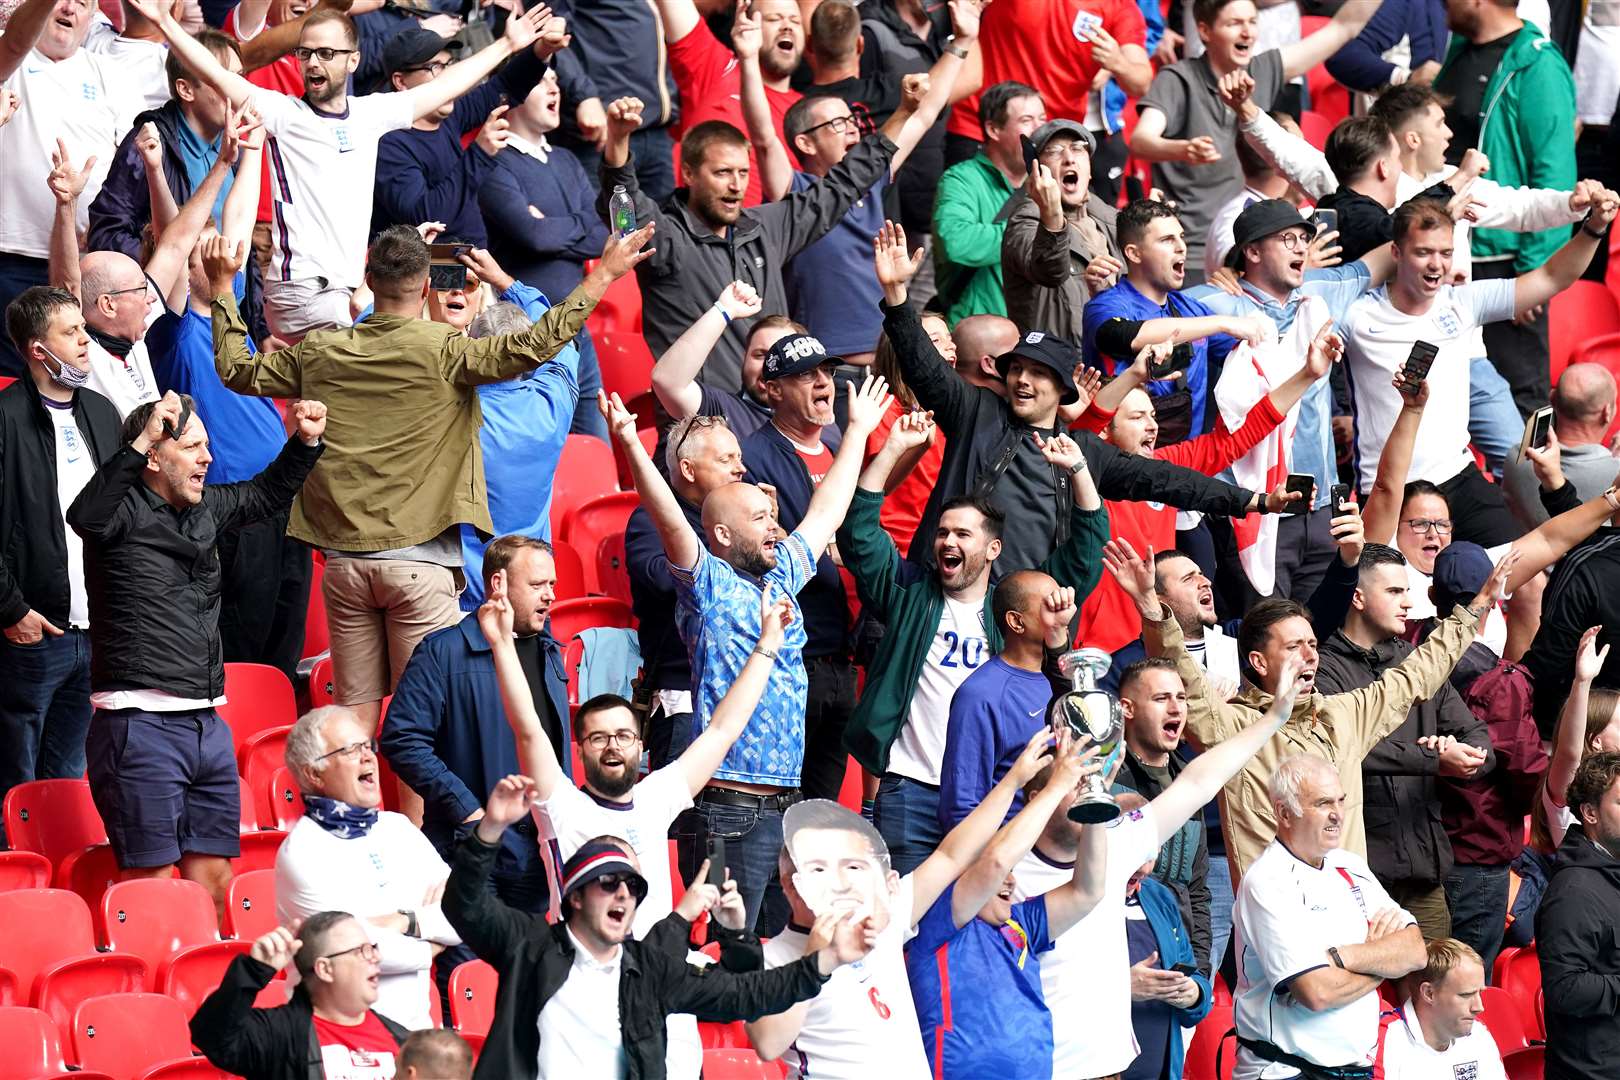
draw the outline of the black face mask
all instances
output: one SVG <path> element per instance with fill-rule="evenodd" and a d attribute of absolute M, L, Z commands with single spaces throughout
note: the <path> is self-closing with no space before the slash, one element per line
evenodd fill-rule
<path fill-rule="evenodd" d="M 85 328 L 88 335 L 109 353 L 122 359 L 126 357 L 133 348 L 135 343 L 129 340 L 104 333 L 87 324 Z"/>

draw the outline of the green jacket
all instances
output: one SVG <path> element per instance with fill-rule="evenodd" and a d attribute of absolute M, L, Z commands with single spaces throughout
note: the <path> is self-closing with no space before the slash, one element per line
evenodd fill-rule
<path fill-rule="evenodd" d="M 856 580 L 864 609 L 885 622 L 886 632 L 867 674 L 865 688 L 847 724 L 843 741 L 848 752 L 875 776 L 886 772 L 891 746 L 909 716 L 911 700 L 944 609 L 944 596 L 937 573 L 902 558 L 894 543 L 879 523 L 883 494 L 857 488 L 837 538 L 839 552 Z M 1076 508 L 1071 511 L 1070 537 L 1039 566 L 1062 586 L 1073 586 L 1078 607 L 1094 588 L 1102 572 L 1102 548 L 1110 536 L 1107 510 L 1085 511 Z M 992 589 L 985 594 L 983 615 L 988 650 L 999 653 L 1003 640 L 991 612 Z"/>
<path fill-rule="evenodd" d="M 933 220 L 934 255 L 940 297 L 949 300 L 947 315 L 951 325 L 972 314 L 1007 315 L 1003 287 L 1001 246 L 1007 222 L 997 216 L 1016 190 L 982 151 L 946 170 L 938 182 Z"/>
<path fill-rule="evenodd" d="M 1571 70 L 1557 47 L 1532 23 L 1527 22 L 1511 43 L 1486 88 L 1478 149 L 1489 158 L 1489 178 L 1498 185 L 1568 191 L 1574 187 L 1577 177 L 1573 135 L 1576 112 L 1575 92 Z M 1496 229 L 1473 229 L 1471 241 L 1472 258 L 1476 261 L 1512 256 L 1518 274 L 1538 268 L 1571 237 L 1568 225 L 1539 231 L 1523 233 Z M 1468 43 L 1456 35 L 1435 84 L 1444 85 L 1449 68 Z"/>
<path fill-rule="evenodd" d="M 476 386 L 511 379 L 554 357 L 578 333 L 595 302 L 579 287 L 523 332 L 475 340 L 442 323 L 375 312 L 356 326 L 311 332 L 295 346 L 267 353 L 249 354 L 245 326 L 232 297 L 213 300 L 212 319 L 216 366 L 223 385 L 241 394 L 318 400 L 327 404 L 326 451 L 294 502 L 287 533 L 313 546 L 339 551 L 370 552 L 409 547 L 434 538 L 453 525 L 469 524 L 487 534 L 493 531 L 487 504 L 479 435 L 482 418 Z"/>

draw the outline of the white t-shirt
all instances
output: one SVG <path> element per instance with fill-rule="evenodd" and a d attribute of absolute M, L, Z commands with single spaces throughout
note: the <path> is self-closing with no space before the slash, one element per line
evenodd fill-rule
<path fill-rule="evenodd" d="M 1572 808 L 1567 805 L 1561 806 L 1555 804 L 1544 783 L 1541 789 L 1541 798 L 1552 845 L 1555 850 L 1561 846 L 1569 828 L 1577 822 Z"/>
<path fill-rule="evenodd" d="M 1380 1004 L 1372 990 L 1347 1005 L 1318 1013 L 1307 1009 L 1286 992 L 1286 984 L 1298 976 L 1331 964 L 1327 948 L 1365 942 L 1369 917 L 1394 903 L 1362 858 L 1342 850 L 1329 851 L 1319 869 L 1294 856 L 1279 840 L 1273 840 L 1242 878 L 1233 908 L 1233 932 L 1240 976 L 1234 998 L 1235 1025 L 1240 1036 L 1269 1042 L 1282 1050 L 1325 1066 L 1372 1064 L 1377 1049 Z M 1293 1067 L 1268 1062 L 1240 1046 L 1232 1080 L 1272 1080 L 1299 1075 Z"/>
<path fill-rule="evenodd" d="M 347 109 L 341 114 L 320 113 L 305 101 L 270 90 L 256 89 L 250 99 L 262 117 L 269 138 L 266 146 L 273 200 L 272 261 L 267 283 L 324 278 L 329 285 L 353 289 L 360 286 L 372 211 L 378 141 L 388 132 L 410 126 L 414 117 L 406 94 L 386 93 L 347 98 Z"/>
<path fill-rule="evenodd" d="M 0 251 L 45 259 L 57 201 L 46 183 L 58 139 L 64 142 L 70 160 L 77 166 L 94 154 L 96 161 L 78 204 L 77 227 L 81 232 L 87 227 L 88 209 L 103 184 L 121 137 L 127 132 L 139 102 L 113 59 L 80 49 L 67 59 L 56 63 L 37 50 L 31 51 L 4 85 L 20 98 L 18 111 L 0 130 Z"/>
<path fill-rule="evenodd" d="M 297 822 L 278 851 L 275 865 L 277 916 L 283 926 L 321 911 L 346 911 L 355 916 L 379 950 L 380 976 L 375 1011 L 414 1031 L 432 1026 L 428 994 L 437 992 L 432 980 L 433 944 L 456 945 L 461 941 L 437 904 L 423 904 L 427 892 L 446 881 L 450 869 L 423 834 L 402 814 L 383 811 L 366 835 L 348 840 L 328 832 L 306 815 Z M 413 938 L 378 927 L 366 921 L 370 917 L 392 915 L 403 909 L 417 912 L 420 937 Z M 289 993 L 300 979 L 297 970 L 288 969 Z"/>
<path fill-rule="evenodd" d="M 1506 279 L 1442 286 L 1426 313 L 1414 316 L 1401 313 L 1390 303 L 1387 285 L 1371 291 L 1352 303 L 1339 331 L 1344 338 L 1355 425 L 1355 446 L 1360 490 L 1371 490 L 1383 447 L 1403 404 L 1391 381 L 1404 365 L 1415 341 L 1426 341 L 1439 349 L 1427 378 L 1431 392 L 1420 423 L 1407 480 L 1424 479 L 1439 484 L 1457 475 L 1472 462 L 1468 427 L 1472 328 L 1513 317 L 1515 281 Z"/>
<path fill-rule="evenodd" d="M 136 112 L 159 108 L 171 99 L 166 68 L 168 49 L 166 42 L 124 38 L 99 10 L 93 14 L 91 26 L 83 47 L 93 54 L 106 57 L 116 65 L 134 98 L 134 108 Z"/>
<path fill-rule="evenodd" d="M 107 398 L 113 405 L 122 419 L 142 403 L 159 400 L 161 396 L 150 360 L 144 333 L 141 341 L 136 341 L 126 357 L 119 358 L 108 351 L 92 337 L 88 345 L 90 372 L 86 386 Z M 145 333 L 167 312 L 163 302 L 150 304 L 145 324 Z"/>
<path fill-rule="evenodd" d="M 1476 1019 L 1469 1034 L 1452 1042 L 1445 1050 L 1436 1051 L 1427 1043 L 1412 1005 L 1410 1001 L 1401 1009 L 1399 1017 L 1389 1024 L 1384 1038 L 1383 1061 L 1383 1080 L 1506 1080 L 1500 1050 L 1483 1022 Z"/>
<path fill-rule="evenodd" d="M 619 1011 L 619 988 L 624 948 L 618 947 L 610 960 L 603 964 L 592 958 L 571 931 L 566 931 L 575 951 L 571 969 L 562 986 L 542 1007 L 538 1020 L 539 1033 L 538 1080 L 571 1080 L 588 1077 L 621 1080 L 628 1075 L 628 1058 L 624 1048 Z"/>
<path fill-rule="evenodd" d="M 982 605 L 960 602 L 946 597 L 934 638 L 930 646 L 910 706 L 908 717 L 891 748 L 889 772 L 938 787 L 945 750 L 950 704 L 958 687 L 993 654 L 986 643 Z"/>
<path fill-rule="evenodd" d="M 1581 27 L 1574 75 L 1577 103 L 1577 117 L 1582 123 L 1607 126 L 1611 123 L 1620 89 L 1620 0 L 1588 0 Z"/>
<path fill-rule="evenodd" d="M 70 402 L 57 402 L 40 398 L 54 424 L 56 441 L 58 506 L 65 512 L 96 472 L 97 466 L 90 449 L 74 418 Z M 87 629 L 89 625 L 88 602 L 84 579 L 83 540 L 75 530 L 65 527 L 69 583 L 70 587 L 69 627 Z"/>
<path fill-rule="evenodd" d="M 788 1066 L 788 1080 L 926 1080 L 932 1073 L 924 1050 L 904 959 L 904 945 L 914 934 L 912 876 L 902 878 L 891 902 L 891 920 L 870 953 L 860 961 L 838 968 L 811 1001 L 799 1035 L 782 1059 Z M 808 934 L 791 926 L 764 944 L 764 963 L 768 969 L 784 966 L 803 957 Z"/>
<path fill-rule="evenodd" d="M 1059 937 L 1041 961 L 1042 986 L 1047 1006 L 1054 1018 L 1053 1078 L 1104 1076 L 1124 1071 L 1140 1053 L 1131 1021 L 1130 964 L 1125 918 L 1126 887 L 1130 877 L 1145 863 L 1155 859 L 1161 844 L 1152 804 L 1126 814 L 1107 830 L 1107 865 L 1103 897 L 1094 909 Z M 1074 865 L 1056 864 L 1033 851 L 1015 867 L 1015 901 L 1043 895 L 1073 879 Z"/>

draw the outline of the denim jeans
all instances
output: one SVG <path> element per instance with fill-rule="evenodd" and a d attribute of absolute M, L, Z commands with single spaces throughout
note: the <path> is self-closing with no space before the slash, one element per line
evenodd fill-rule
<path fill-rule="evenodd" d="M 61 637 L 46 634 L 36 645 L 18 645 L 0 636 L 0 737 L 0 801 L 13 786 L 36 779 L 78 778 L 85 770 L 85 741 L 92 713 L 89 701 L 90 638 L 86 631 L 67 629 Z"/>
<path fill-rule="evenodd" d="M 745 923 L 761 937 L 773 937 L 785 927 L 790 913 L 778 879 L 778 860 L 783 844 L 782 810 L 772 808 L 753 808 L 709 802 L 701 792 L 694 806 L 680 815 L 672 826 L 683 880 L 691 882 L 703 860 L 708 837 L 724 837 L 728 868 L 746 905 Z"/>
<path fill-rule="evenodd" d="M 1208 859 L 1207 881 L 1210 893 L 1211 941 L 1211 966 L 1221 968 L 1224 963 L 1232 928 L 1232 910 L 1234 899 L 1229 862 L 1226 856 L 1211 854 Z M 1229 987 L 1235 987 L 1235 981 L 1229 981 Z"/>
<path fill-rule="evenodd" d="M 908 778 L 889 774 L 881 779 L 875 800 L 873 821 L 888 849 L 891 866 L 900 876 L 909 874 L 935 851 L 945 836 L 937 817 L 939 790 Z"/>
<path fill-rule="evenodd" d="M 1514 401 L 1512 389 L 1487 357 L 1475 357 L 1470 363 L 1470 393 L 1469 430 L 1473 443 L 1485 457 L 1487 469 L 1500 480 L 1505 457 L 1522 441 L 1524 422 Z"/>
<path fill-rule="evenodd" d="M 1509 896 L 1509 866 L 1455 864 L 1443 884 L 1452 920 L 1452 936 L 1474 948 L 1483 959 L 1488 982 L 1496 957 L 1502 947 Z"/>
<path fill-rule="evenodd" d="M 574 342 L 579 351 L 577 375 L 578 398 L 569 433 L 592 435 L 608 441 L 609 435 L 606 424 L 597 407 L 597 394 L 603 387 L 600 365 L 593 341 L 587 329 L 582 327 Z"/>
<path fill-rule="evenodd" d="M 0 251 L 0 311 L 4 310 L 14 299 L 30 287 L 48 284 L 48 260 Z M 15 350 L 7 334 L 0 334 L 0 376 L 27 378 L 27 366 Z"/>

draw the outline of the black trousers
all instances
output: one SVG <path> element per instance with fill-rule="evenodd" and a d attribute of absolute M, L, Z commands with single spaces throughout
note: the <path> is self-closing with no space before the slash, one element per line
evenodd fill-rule
<path fill-rule="evenodd" d="M 800 789 L 806 799 L 820 798 L 837 801 L 848 762 L 848 755 L 843 745 L 843 733 L 856 702 L 856 672 L 850 660 L 834 657 L 806 658 L 808 681 L 805 758 L 801 772 Z"/>
<path fill-rule="evenodd" d="M 265 663 L 280 669 L 292 679 L 302 655 L 312 571 L 312 556 L 307 545 L 286 535 L 289 511 L 219 536 L 218 552 L 223 578 L 219 628 L 225 662 Z"/>
<path fill-rule="evenodd" d="M 1550 392 L 1549 366 L 1550 362 L 1548 313 L 1544 308 L 1535 318 L 1521 325 L 1512 321 L 1493 322 L 1484 326 L 1483 332 L 1488 358 L 1511 387 L 1516 405 L 1524 418 L 1548 403 Z M 1517 276 L 1512 259 L 1474 262 L 1472 272 L 1475 280 L 1511 279 Z"/>

